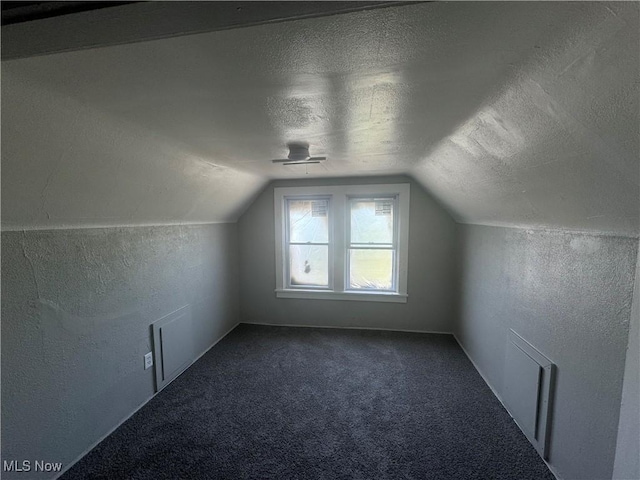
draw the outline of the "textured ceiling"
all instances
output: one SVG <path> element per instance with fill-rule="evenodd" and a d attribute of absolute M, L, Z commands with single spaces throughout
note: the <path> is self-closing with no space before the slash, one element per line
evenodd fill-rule
<path fill-rule="evenodd" d="M 105 225 L 233 220 L 268 179 L 313 176 L 347 176 L 410 173 L 461 222 L 522 226 L 551 227 L 637 235 L 640 221 L 639 118 L 639 11 L 637 3 L 457 2 L 408 5 L 7 61 L 3 62 L 2 227 Z M 285 143 L 295 140 L 309 141 L 312 155 L 327 155 L 328 162 L 307 167 L 274 165 L 269 159 L 286 156 Z"/>

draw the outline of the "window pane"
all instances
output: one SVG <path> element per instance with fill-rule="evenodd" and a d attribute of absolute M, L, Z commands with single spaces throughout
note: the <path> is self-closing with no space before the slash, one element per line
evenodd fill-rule
<path fill-rule="evenodd" d="M 319 243 L 328 243 L 328 199 L 319 199 L 315 200 L 288 200 L 289 222 L 289 241 L 292 243 L 304 243 L 308 242 Z"/>
<path fill-rule="evenodd" d="M 368 289 L 393 290 L 393 250 L 359 249 L 350 249 L 349 262 L 349 269 L 350 275 L 349 284 L 349 288 L 354 289 Z"/>
<path fill-rule="evenodd" d="M 324 245 L 290 245 L 290 286 L 309 286 L 328 287 L 328 246 Z"/>
<path fill-rule="evenodd" d="M 367 244 L 371 243 L 378 244 L 393 244 L 394 200 L 389 198 L 383 199 L 355 199 L 351 200 L 351 236 L 350 240 L 352 244 Z"/>

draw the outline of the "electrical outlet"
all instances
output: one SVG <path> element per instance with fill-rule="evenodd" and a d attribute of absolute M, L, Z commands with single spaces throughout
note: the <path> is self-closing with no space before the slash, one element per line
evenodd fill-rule
<path fill-rule="evenodd" d="M 145 370 L 151 368 L 153 365 L 153 357 L 152 352 L 150 352 L 145 355 L 144 356 L 144 366 Z"/>

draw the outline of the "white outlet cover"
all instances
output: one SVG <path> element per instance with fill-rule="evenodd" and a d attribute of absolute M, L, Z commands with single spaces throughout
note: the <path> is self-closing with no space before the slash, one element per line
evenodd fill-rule
<path fill-rule="evenodd" d="M 150 353 L 145 354 L 144 359 L 144 366 L 145 370 L 151 368 L 153 365 L 153 357 L 152 352 L 148 352 Z"/>

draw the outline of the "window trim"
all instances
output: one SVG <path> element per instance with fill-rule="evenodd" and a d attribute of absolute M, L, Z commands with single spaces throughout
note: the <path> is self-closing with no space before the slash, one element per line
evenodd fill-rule
<path fill-rule="evenodd" d="M 406 183 L 396 184 L 347 185 L 298 187 L 274 187 L 276 286 L 275 293 L 278 298 L 287 298 L 370 301 L 406 303 L 408 297 L 407 288 L 410 193 L 410 185 Z M 369 198 L 377 196 L 396 196 L 397 218 L 397 268 L 395 272 L 398 291 L 384 291 L 350 290 L 346 287 L 348 262 L 347 244 L 350 225 L 348 216 L 350 199 L 360 197 Z M 288 269 L 285 263 L 286 255 L 284 251 L 287 225 L 285 213 L 287 197 L 321 197 L 330 196 L 329 206 L 330 272 L 329 284 L 334 289 L 298 289 L 288 288 L 286 276 Z"/>

